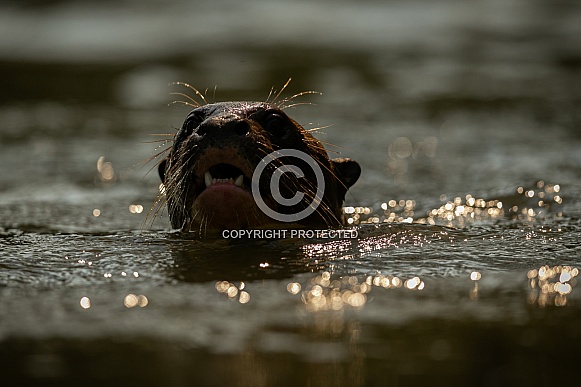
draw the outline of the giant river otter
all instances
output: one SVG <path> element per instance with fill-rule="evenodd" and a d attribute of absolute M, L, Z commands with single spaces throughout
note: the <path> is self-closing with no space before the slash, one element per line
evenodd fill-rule
<path fill-rule="evenodd" d="M 162 195 L 166 203 L 172 227 L 186 231 L 196 231 L 201 233 L 230 229 L 309 227 L 332 227 L 341 225 L 341 207 L 347 191 L 358 179 L 361 171 L 358 163 L 347 158 L 329 159 L 324 146 L 306 130 L 286 114 L 279 105 L 265 102 L 222 102 L 199 106 L 190 112 L 174 138 L 172 147 L 158 169 L 163 185 Z M 306 217 L 289 223 L 266 214 L 273 211 L 282 215 L 298 213 L 313 208 Z M 273 193 L 273 177 L 277 168 L 284 168 L 290 165 L 298 167 L 300 173 L 293 173 L 289 170 L 281 169 L 275 182 L 280 193 L 278 201 Z M 308 157 L 294 157 L 288 154 L 288 150 L 299 151 Z M 257 205 L 256 196 L 268 207 L 266 211 Z M 280 152 L 277 159 L 267 158 L 274 151 Z M 254 172 L 259 166 L 263 171 L 258 178 Z M 302 193 L 302 199 L 296 204 L 297 193 Z M 320 184 L 319 176 L 325 180 Z M 289 205 L 280 205 L 281 201 Z"/>

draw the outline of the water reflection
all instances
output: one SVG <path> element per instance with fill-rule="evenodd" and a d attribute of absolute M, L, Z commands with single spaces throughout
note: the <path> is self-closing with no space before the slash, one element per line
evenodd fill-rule
<path fill-rule="evenodd" d="M 312 259 L 304 254 L 298 247 L 302 244 L 292 240 L 228 240 L 224 239 L 206 240 L 183 239 L 179 236 L 175 236 L 170 245 L 170 251 L 175 263 L 173 269 L 172 276 L 180 280 L 190 282 L 221 281 L 240 282 L 263 279 L 273 279 L 288 278 L 298 273 L 317 272 L 323 268 L 325 264 Z"/>
<path fill-rule="evenodd" d="M 387 289 L 401 289 L 407 291 L 427 291 L 430 297 L 442 297 L 442 289 L 426 290 L 426 284 L 418 275 L 405 279 L 397 276 L 380 274 L 363 276 L 359 275 L 335 275 L 327 271 L 324 271 L 302 283 L 295 281 L 287 282 L 286 291 L 293 296 L 299 296 L 301 302 L 309 312 L 332 311 L 340 311 L 346 308 L 362 308 L 366 306 L 369 298 L 388 297 L 382 290 Z M 528 303 L 544 307 L 549 305 L 562 306 L 567 305 L 567 296 L 571 294 L 577 283 L 578 269 L 570 266 L 543 266 L 537 269 L 531 269 L 524 275 L 520 276 L 516 273 L 507 283 L 503 278 L 500 283 L 508 289 L 517 284 L 527 280 L 529 285 Z M 471 300 L 478 300 L 481 295 L 481 286 L 479 282 L 484 278 L 481 272 L 473 271 L 468 276 L 472 284 L 467 296 Z M 489 281 L 484 285 L 486 289 L 495 288 L 494 283 L 505 276 L 488 273 Z M 227 282 L 222 282 L 216 285 L 220 292 L 224 292 L 236 286 Z M 450 283 L 457 283 L 456 279 L 451 279 Z M 451 288 L 450 292 L 456 291 Z"/>
<path fill-rule="evenodd" d="M 138 306 L 142 308 L 146 307 L 148 305 L 149 301 L 147 297 L 143 295 L 127 294 L 124 299 L 123 303 L 126 308 L 132 308 Z"/>
<path fill-rule="evenodd" d="M 104 156 L 100 156 L 97 163 L 98 180 L 104 183 L 112 183 L 116 181 L 117 177 L 112 163 L 106 160 Z"/>
<path fill-rule="evenodd" d="M 82 297 L 80 301 L 80 306 L 84 309 L 89 309 L 91 306 L 91 302 L 89 298 L 87 297 Z"/>
<path fill-rule="evenodd" d="M 412 225 L 397 225 L 364 226 L 351 230 L 358 233 L 359 238 L 315 239 L 290 238 L 286 239 L 202 239 L 184 239 L 184 234 L 175 234 L 170 240 L 169 248 L 175 263 L 172 275 L 176 278 L 190 282 L 201 282 L 211 280 L 244 281 L 271 278 L 288 278 L 300 273 L 319 272 L 325 270 L 342 273 L 350 266 L 354 269 L 360 261 L 382 256 L 385 252 L 406 246 L 422 248 L 436 242 L 450 243 L 455 240 L 452 230 L 438 226 Z M 413 288 L 421 285 L 412 281 L 408 284 Z M 386 263 L 378 262 L 382 268 Z"/>
<path fill-rule="evenodd" d="M 563 202 L 560 184 L 548 184 L 541 180 L 536 182 L 532 188 L 518 187 L 515 192 L 488 199 L 467 194 L 463 197 L 458 196 L 448 201 L 446 195 L 441 195 L 440 199 L 446 203 L 427 211 L 418 211 L 416 200 L 404 199 L 397 200 L 393 199 L 381 203 L 378 209 L 371 207 L 345 207 L 343 211 L 349 225 L 389 223 L 417 223 L 433 225 L 443 225 L 451 227 L 465 227 L 476 222 L 495 220 L 506 217 L 527 221 L 533 221 L 537 218 L 543 218 L 551 214 L 558 216 L 562 215 L 558 208 Z"/>
<path fill-rule="evenodd" d="M 237 286 L 234 284 L 227 281 L 220 281 L 215 284 L 216 290 L 220 293 L 226 294 L 230 300 L 237 300 L 239 303 L 244 304 L 248 303 L 250 300 L 250 294 L 245 290 L 245 284 L 246 283 L 242 282 Z"/>
<path fill-rule="evenodd" d="M 402 288 L 408 290 L 415 290 L 420 291 L 425 288 L 425 283 L 418 277 L 403 280 L 395 276 L 378 275 L 374 276 L 337 276 L 325 271 L 309 280 L 304 286 L 297 282 L 292 282 L 288 283 L 286 288 L 288 292 L 293 295 L 300 295 L 301 302 L 305 305 L 306 309 L 311 312 L 326 311 L 339 311 L 347 307 L 358 308 L 364 307 L 373 288 L 394 289 Z"/>
<path fill-rule="evenodd" d="M 542 307 L 550 305 L 561 306 L 567 305 L 567 296 L 572 293 L 573 288 L 577 283 L 576 277 L 579 273 L 579 269 L 568 266 L 555 266 L 551 267 L 546 265 L 536 269 L 532 269 L 527 273 L 530 289 L 528 299 L 529 304 L 535 304 Z"/>

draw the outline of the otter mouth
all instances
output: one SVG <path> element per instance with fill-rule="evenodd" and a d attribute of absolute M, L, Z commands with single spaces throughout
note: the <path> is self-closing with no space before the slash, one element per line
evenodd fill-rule
<path fill-rule="evenodd" d="M 194 197 L 206 196 L 221 193 L 231 195 L 250 195 L 251 191 L 251 177 L 254 169 L 248 159 L 240 154 L 235 148 L 229 147 L 223 148 L 211 148 L 206 150 L 198 160 L 194 168 L 194 173 L 196 177 L 196 188 L 194 192 Z"/>
<path fill-rule="evenodd" d="M 216 147 L 206 149 L 195 163 L 193 171 L 195 179 L 192 195 L 189 199 L 190 207 L 188 211 L 193 218 L 198 217 L 204 222 L 209 222 L 222 228 L 240 228 L 252 223 L 262 223 L 262 218 L 256 216 L 256 205 L 252 192 L 252 178 L 254 167 L 250 160 L 235 147 Z"/>
<path fill-rule="evenodd" d="M 249 190 L 251 182 L 251 180 L 241 169 L 234 165 L 225 163 L 220 163 L 209 168 L 204 174 L 205 189 L 215 185 L 226 184 L 230 184 L 245 190 Z"/>

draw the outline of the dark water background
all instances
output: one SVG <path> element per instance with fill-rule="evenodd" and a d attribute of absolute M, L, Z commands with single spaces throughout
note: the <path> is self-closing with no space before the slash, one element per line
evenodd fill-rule
<path fill-rule="evenodd" d="M 577 278 L 581 248 L 581 8 L 576 1 L 394 1 L 383 2 L 185 1 L 30 1 L 0 4 L 0 360 L 7 385 L 80 385 L 105 384 L 270 386 L 275 385 L 548 385 L 559 379 L 574 382 L 581 336 L 581 311 Z M 168 144 L 156 142 L 180 126 L 189 109 L 173 102 L 172 92 L 188 92 L 170 82 L 185 81 L 206 92 L 207 100 L 265 100 L 272 86 L 278 89 L 292 77 L 283 97 L 313 89 L 323 94 L 298 97 L 297 101 L 314 103 L 286 111 L 307 128 L 332 125 L 317 132 L 331 152 L 358 160 L 364 172 L 345 203 L 353 224 L 364 223 L 356 240 L 256 241 L 195 240 L 170 232 L 166 215 L 145 219 L 159 188 L 154 162 L 141 163 Z"/>

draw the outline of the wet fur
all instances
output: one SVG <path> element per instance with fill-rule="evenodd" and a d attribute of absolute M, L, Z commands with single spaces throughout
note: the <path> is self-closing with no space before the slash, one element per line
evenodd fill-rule
<path fill-rule="evenodd" d="M 348 188 L 354 184 L 360 173 L 360 167 L 356 162 L 348 159 L 329 159 L 325 147 L 298 123 L 284 113 L 282 109 L 297 104 L 290 104 L 295 97 L 313 92 L 301 93 L 274 104 L 287 83 L 276 96 L 271 92 L 266 102 L 229 102 L 208 104 L 201 92 L 186 84 L 205 102 L 202 106 L 193 99 L 183 94 L 188 100 L 183 103 L 194 108 L 174 137 L 172 146 L 159 154 L 167 154 L 158 167 L 164 188 L 156 202 L 158 210 L 166 203 L 172 227 L 205 234 L 210 230 L 227 228 L 286 227 L 290 226 L 268 218 L 256 205 L 242 205 L 231 209 L 231 221 L 225 222 L 222 218 L 216 223 L 216 213 L 194 204 L 204 190 L 203 173 L 207 163 L 235 160 L 236 166 L 248 177 L 262 158 L 273 151 L 288 148 L 297 149 L 310 155 L 319 165 L 324 174 L 326 187 L 323 199 L 316 212 L 300 222 L 300 226 L 337 226 L 341 224 L 341 206 Z M 291 194 L 300 189 L 307 199 L 291 208 L 278 208 L 273 199 L 269 198 L 267 186 L 261 183 L 261 192 L 265 192 L 263 198 L 272 209 L 295 213 L 304 207 L 304 202 L 310 203 L 316 194 L 316 180 L 309 167 L 301 167 L 307 178 L 299 180 L 285 173 L 281 179 L 281 190 Z M 285 163 L 285 159 L 278 159 L 266 168 L 270 172 Z M 267 123 L 274 116 L 280 122 L 273 124 Z M 279 128 L 285 135 L 276 136 Z M 268 102 L 273 94 L 275 99 Z"/>

